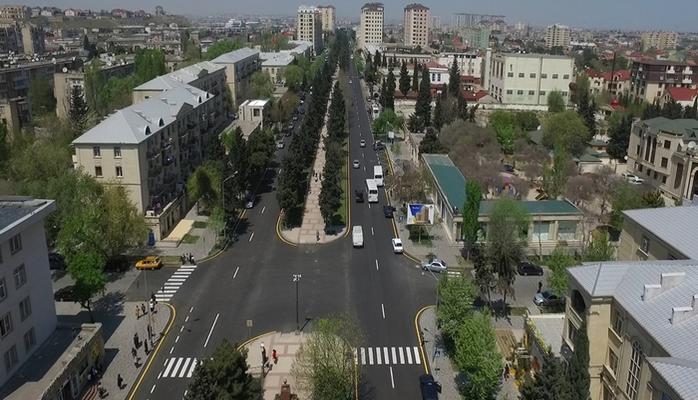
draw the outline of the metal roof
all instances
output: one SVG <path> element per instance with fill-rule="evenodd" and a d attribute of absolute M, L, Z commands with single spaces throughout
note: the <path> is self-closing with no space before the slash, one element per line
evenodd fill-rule
<path fill-rule="evenodd" d="M 164 90 L 179 86 L 182 84 L 190 84 L 203 76 L 224 69 L 224 66 L 207 61 L 203 61 L 155 78 L 136 87 L 134 90 L 138 91 L 145 90 Z"/>
<path fill-rule="evenodd" d="M 253 56 L 259 55 L 260 51 L 257 49 L 246 48 L 242 48 L 237 50 L 227 53 L 221 55 L 211 61 L 212 63 L 217 64 L 234 64 L 238 62 Z"/>
<path fill-rule="evenodd" d="M 629 218 L 646 230 L 650 232 L 671 247 L 682 253 L 685 258 L 694 259 L 698 260 L 698 206 L 686 206 L 684 207 L 668 207 L 644 209 L 627 210 L 623 212 L 626 218 Z"/>
<path fill-rule="evenodd" d="M 569 202 L 564 200 L 543 200 L 541 201 L 516 201 L 520 206 L 531 215 L 579 215 L 584 214 L 578 208 Z M 492 210 L 497 201 L 498 200 L 483 200 L 480 204 L 480 215 L 488 215 Z"/>
<path fill-rule="evenodd" d="M 674 119 L 674 120 L 663 117 L 657 117 L 647 120 L 641 121 L 642 125 L 654 130 L 672 133 L 681 136 L 686 140 L 690 139 L 695 140 L 698 135 L 698 120 L 692 119 Z"/>
<path fill-rule="evenodd" d="M 34 199 L 34 198 L 22 196 L 4 196 L 0 198 L 0 238 L 12 229 L 30 218 L 34 215 L 44 210 L 51 211 L 55 209 L 55 205 L 53 200 Z"/>
<path fill-rule="evenodd" d="M 447 154 L 423 154 L 422 157 L 426 163 L 442 193 L 444 194 L 451 210 L 455 207 L 462 211 L 465 200 L 465 179 L 461 172 L 454 164 Z M 461 214 L 459 212 L 453 214 Z"/>
<path fill-rule="evenodd" d="M 651 366 L 663 379 L 684 400 L 695 399 L 698 394 L 698 362 L 691 361 L 672 357 L 648 357 L 647 360 Z"/>

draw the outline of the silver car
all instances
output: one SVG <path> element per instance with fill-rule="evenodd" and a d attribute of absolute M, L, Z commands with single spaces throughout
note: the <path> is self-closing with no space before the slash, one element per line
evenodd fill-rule
<path fill-rule="evenodd" d="M 436 258 L 431 260 L 423 262 L 421 266 L 422 270 L 436 272 L 443 272 L 447 271 L 447 266 L 444 260 L 436 259 Z"/>

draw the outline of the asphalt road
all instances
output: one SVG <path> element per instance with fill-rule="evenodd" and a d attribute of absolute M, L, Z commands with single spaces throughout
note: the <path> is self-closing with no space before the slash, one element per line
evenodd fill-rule
<path fill-rule="evenodd" d="M 419 345 L 414 324 L 415 313 L 425 305 L 433 304 L 436 283 L 431 275 L 423 275 L 413 262 L 402 256 L 393 254 L 390 239 L 395 235 L 392 220 L 384 217 L 381 206 L 387 201 L 382 190 L 379 204 L 354 203 L 353 192 L 357 187 L 365 190 L 365 180 L 379 161 L 371 146 L 373 142 L 369 128 L 369 121 L 356 72 L 352 65 L 351 85 L 354 107 L 349 110 L 350 160 L 360 159 L 361 169 L 351 169 L 351 224 L 364 226 L 365 246 L 360 249 L 353 249 L 350 236 L 325 245 L 291 246 L 279 241 L 275 231 L 279 210 L 273 189 L 277 169 L 268 170 L 258 192 L 258 204 L 247 212 L 238 229 L 239 237 L 223 254 L 198 266 L 174 295 L 171 301 L 177 311 L 174 323 L 133 397 L 137 399 L 181 399 L 191 379 L 187 377 L 191 372 L 194 361 L 209 356 L 221 341 L 240 342 L 252 336 L 271 331 L 294 331 L 296 327 L 294 274 L 301 274 L 299 303 L 300 325 L 312 324 L 312 320 L 334 314 L 346 314 L 356 319 L 363 331 L 366 350 L 371 352 L 371 359 L 359 360 L 360 364 L 376 361 L 373 365 L 361 365 L 360 398 L 365 399 L 420 399 L 418 376 L 424 372 L 423 359 L 419 364 L 400 362 L 403 353 Z M 377 364 L 377 347 L 385 348 L 383 355 L 396 350 L 395 362 Z M 363 138 L 368 145 L 361 149 L 358 141 Z"/>

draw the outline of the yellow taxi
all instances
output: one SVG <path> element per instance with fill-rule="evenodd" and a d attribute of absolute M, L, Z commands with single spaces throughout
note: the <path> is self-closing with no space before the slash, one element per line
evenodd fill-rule
<path fill-rule="evenodd" d="M 148 256 L 138 261 L 137 260 L 135 267 L 140 270 L 155 269 L 160 269 L 163 265 L 161 258 L 156 256 Z"/>

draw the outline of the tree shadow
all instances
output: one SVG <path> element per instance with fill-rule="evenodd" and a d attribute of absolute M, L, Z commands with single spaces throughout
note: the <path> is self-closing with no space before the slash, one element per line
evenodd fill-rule
<path fill-rule="evenodd" d="M 509 303 L 505 303 L 503 299 L 492 299 L 488 305 L 486 298 L 485 300 L 479 295 L 473 302 L 473 306 L 480 311 L 487 311 L 496 319 L 504 319 L 511 323 L 511 307 Z"/>

